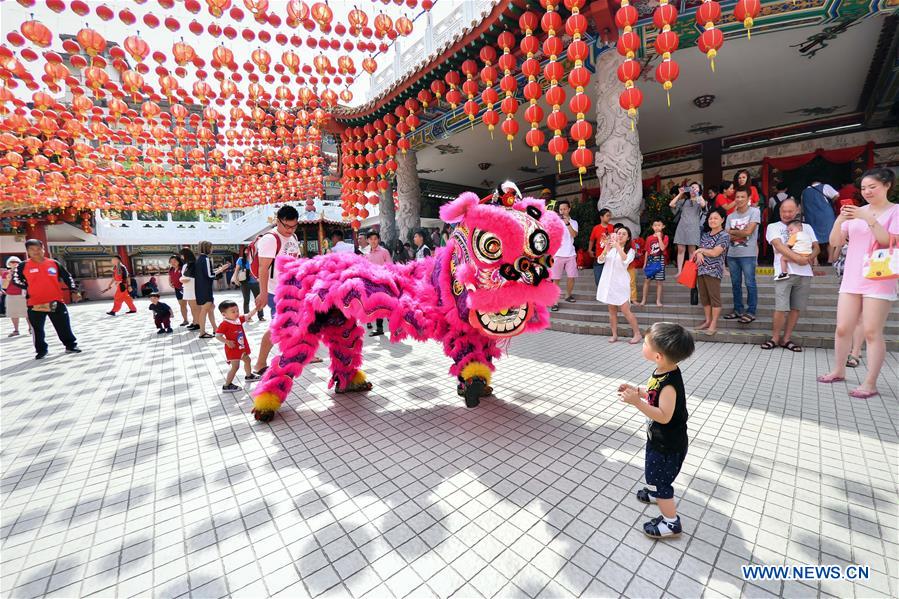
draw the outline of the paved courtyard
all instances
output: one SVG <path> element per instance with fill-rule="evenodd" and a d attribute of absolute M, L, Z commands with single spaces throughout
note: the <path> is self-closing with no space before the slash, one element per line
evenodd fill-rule
<path fill-rule="evenodd" d="M 686 534 L 668 543 L 646 539 L 639 526 L 658 511 L 637 502 L 632 493 L 643 486 L 644 419 L 638 411 L 618 401 L 615 390 L 623 380 L 644 384 L 651 370 L 638 348 L 599 337 L 549 332 L 514 339 L 495 376 L 496 397 L 465 410 L 439 345 L 366 339 L 366 368 L 376 388 L 367 395 L 336 396 L 327 390 L 327 364 L 312 365 L 303 375 L 278 417 L 269 426 L 252 420 L 249 395 L 220 392 L 226 367 L 220 343 L 183 332 L 157 337 L 144 299 L 137 314 L 107 318 L 108 304 L 95 302 L 71 308 L 82 355 L 66 356 L 50 330 L 50 358 L 36 363 L 28 336 L 8 340 L 9 319 L 0 320 L 2 396 L 2 596 L 307 597 L 631 597 L 889 597 L 898 595 L 897 450 L 899 355 L 890 354 L 881 380 L 882 397 L 860 402 L 847 396 L 864 370 L 850 371 L 848 383 L 826 386 L 814 382 L 833 358 L 832 351 L 764 352 L 753 346 L 704 343 L 685 365 L 692 446 L 675 486 Z M 863 581 L 743 581 L 741 564 L 867 564 L 871 578 Z M 263 328 L 255 323 L 247 328 L 255 351 Z"/>

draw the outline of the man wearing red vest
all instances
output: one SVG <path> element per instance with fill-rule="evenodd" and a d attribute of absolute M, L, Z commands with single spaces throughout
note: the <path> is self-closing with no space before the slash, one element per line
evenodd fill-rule
<path fill-rule="evenodd" d="M 33 330 L 33 336 L 37 359 L 43 359 L 48 353 L 44 330 L 47 317 L 49 317 L 59 338 L 66 347 L 66 353 L 81 353 L 77 346 L 77 341 L 71 329 L 68 311 L 63 301 L 61 282 L 71 289 L 73 298 L 78 298 L 77 288 L 71 276 L 62 265 L 50 258 L 46 258 L 42 241 L 31 239 L 24 242 L 28 259 L 19 265 L 13 275 L 13 282 L 26 291 L 27 307 L 27 314 Z"/>

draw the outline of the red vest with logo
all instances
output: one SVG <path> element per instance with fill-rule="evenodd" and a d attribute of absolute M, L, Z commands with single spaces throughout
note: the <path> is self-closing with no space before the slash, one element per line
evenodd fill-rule
<path fill-rule="evenodd" d="M 41 262 L 35 262 L 30 259 L 24 263 L 24 276 L 28 284 L 27 293 L 27 305 L 30 306 L 42 304 L 54 301 L 63 302 L 63 297 L 59 275 L 59 267 L 55 260 L 46 258 Z"/>

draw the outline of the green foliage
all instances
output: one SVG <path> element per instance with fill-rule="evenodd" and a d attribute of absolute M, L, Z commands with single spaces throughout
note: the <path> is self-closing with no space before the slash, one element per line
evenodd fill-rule
<path fill-rule="evenodd" d="M 595 199 L 588 197 L 586 200 L 581 198 L 571 201 L 571 218 L 578 222 L 578 234 L 575 240 L 575 245 L 578 250 L 587 250 L 590 235 L 594 226 L 599 223 L 598 211 Z"/>
<path fill-rule="evenodd" d="M 660 220 L 665 223 L 665 230 L 666 234 L 673 236 L 676 227 L 674 215 L 669 207 L 670 197 L 666 194 L 657 191 L 653 191 L 644 198 L 646 213 L 647 211 L 647 222 L 646 229 L 641 232 L 641 236 L 645 237 L 651 233 L 651 224 L 656 220 Z"/>

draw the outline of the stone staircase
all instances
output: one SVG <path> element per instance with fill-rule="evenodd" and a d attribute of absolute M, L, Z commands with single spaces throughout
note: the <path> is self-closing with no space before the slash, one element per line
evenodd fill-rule
<path fill-rule="evenodd" d="M 795 342 L 806 347 L 833 348 L 839 281 L 828 269 L 823 268 L 816 271 L 808 306 L 800 318 L 793 336 Z M 592 270 L 580 270 L 574 292 L 576 303 L 560 302 L 560 310 L 551 314 L 550 329 L 581 334 L 610 335 L 609 317 L 606 305 L 596 301 Z M 633 306 L 641 330 L 658 321 L 676 322 L 693 329 L 704 321 L 702 306 L 690 306 L 690 290 L 674 281 L 675 269 L 670 266 L 667 270 L 667 279 L 663 284 L 663 307 L 655 307 L 655 286 L 650 285 L 649 302 L 645 307 Z M 715 337 L 698 336 L 698 338 L 720 342 L 760 344 L 770 337 L 774 302 L 774 285 L 770 268 L 759 268 L 757 279 L 759 295 L 757 321 L 747 325 L 721 319 Z M 884 328 L 888 351 L 899 351 L 899 306 L 896 302 Z M 722 316 L 732 310 L 733 304 L 730 278 L 726 273 L 722 283 Z M 619 312 L 619 336 L 631 335 L 632 331 Z M 637 280 L 638 290 L 642 294 L 643 272 L 638 269 Z"/>

